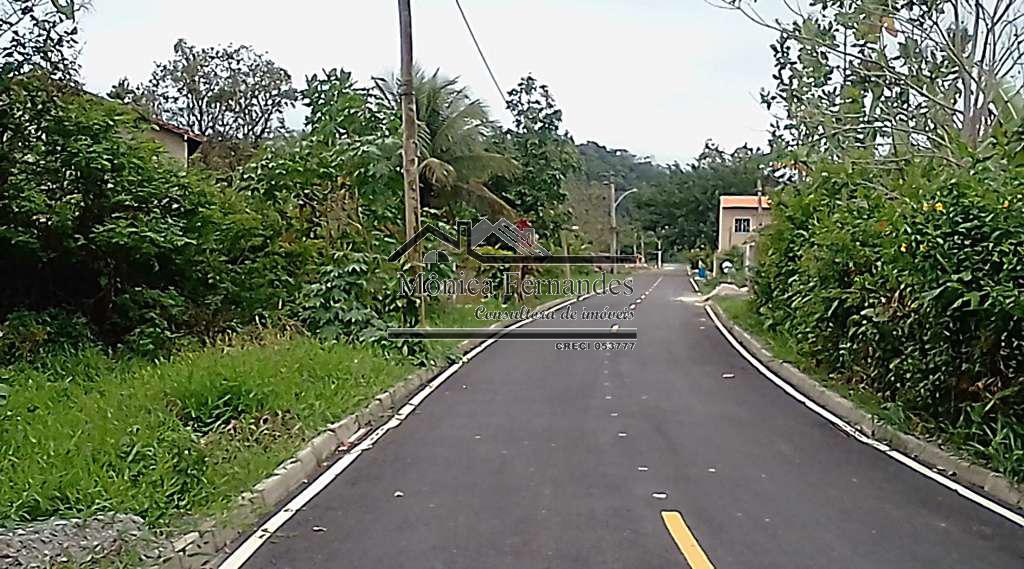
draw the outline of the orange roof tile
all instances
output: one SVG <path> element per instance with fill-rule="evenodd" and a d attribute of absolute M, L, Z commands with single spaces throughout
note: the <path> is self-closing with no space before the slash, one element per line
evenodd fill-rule
<path fill-rule="evenodd" d="M 726 196 L 721 196 L 720 201 L 721 208 L 758 208 L 758 196 L 750 196 L 728 195 Z M 767 196 L 760 196 L 760 207 L 763 209 L 770 209 L 771 205 Z"/>

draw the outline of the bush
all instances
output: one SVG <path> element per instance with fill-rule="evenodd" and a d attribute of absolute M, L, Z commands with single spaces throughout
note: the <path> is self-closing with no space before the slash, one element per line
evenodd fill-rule
<path fill-rule="evenodd" d="M 897 171 L 847 165 L 822 166 L 804 183 L 779 192 L 773 197 L 774 222 L 759 241 L 760 260 L 754 282 L 759 309 L 769 325 L 796 338 L 804 356 L 818 366 L 900 404 L 926 425 L 936 426 L 992 463 L 1009 460 L 1011 473 L 1024 477 L 1024 274 L 1024 166 L 997 155 L 974 159 L 970 167 L 958 168 L 943 162 L 921 161 Z"/>
<path fill-rule="evenodd" d="M 160 145 L 140 135 L 152 126 L 133 109 L 33 76 L 0 82 L 0 256 L 8 275 L 0 281 L 0 322 L 13 313 L 63 311 L 85 323 L 97 340 L 147 357 L 163 354 L 184 339 L 206 341 L 222 333 L 298 318 L 336 338 L 374 340 L 379 334 L 364 334 L 373 315 L 382 326 L 402 324 L 414 313 L 399 297 L 399 288 L 376 277 L 397 243 L 402 216 L 397 160 L 399 145 L 394 113 L 368 91 L 355 88 L 346 73 L 330 71 L 325 78 L 312 77 L 304 94 L 311 109 L 307 135 L 270 146 L 238 174 L 235 188 L 220 186 L 200 172 L 187 172 L 168 157 Z M 31 347 L 31 335 L 13 347 L 0 343 L 0 366 Z"/>
<path fill-rule="evenodd" d="M 389 349 L 400 345 L 386 342 L 386 328 L 416 324 L 415 299 L 404 299 L 399 292 L 398 266 L 386 260 L 398 246 L 403 214 L 401 200 L 402 184 L 396 159 L 400 151 L 397 116 L 384 100 L 369 90 L 357 88 L 347 72 L 334 70 L 310 77 L 302 96 L 310 110 L 305 137 L 272 147 L 241 172 L 238 188 L 273 204 L 290 232 L 321 249 L 310 270 L 313 275 L 300 291 L 297 316 L 320 339 L 370 342 Z"/>
<path fill-rule="evenodd" d="M 187 172 L 169 158 L 160 145 L 140 135 L 151 125 L 129 107 L 106 101 L 40 77 L 30 76 L 0 83 L 0 99 L 4 108 L 0 121 L 0 262 L 7 272 L 0 282 L 0 320 L 17 311 L 65 311 L 84 319 L 98 338 L 112 345 L 126 344 L 146 352 L 160 352 L 178 336 L 210 334 L 250 322 L 254 314 L 269 310 L 287 294 L 298 289 L 294 250 L 302 246 L 283 246 L 281 224 L 266 205 Z"/>
<path fill-rule="evenodd" d="M 688 250 L 686 253 L 686 260 L 692 270 L 697 270 L 702 262 L 707 266 L 712 263 L 715 253 L 710 247 L 703 247 Z"/>
<path fill-rule="evenodd" d="M 90 327 L 82 316 L 58 310 L 49 310 L 39 313 L 23 311 L 12 312 L 0 326 L 0 362 L 7 361 L 29 360 L 41 355 L 62 355 L 95 343 Z"/>

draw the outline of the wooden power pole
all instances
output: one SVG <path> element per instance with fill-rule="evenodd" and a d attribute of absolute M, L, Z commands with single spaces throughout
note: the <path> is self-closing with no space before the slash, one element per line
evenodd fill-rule
<path fill-rule="evenodd" d="M 416 144 L 417 132 L 417 115 L 413 84 L 413 57 L 412 26 L 410 0 L 398 0 L 401 44 L 400 90 L 403 126 L 403 160 L 405 223 L 406 240 L 410 240 L 420 229 L 420 211 L 418 165 L 418 157 Z M 421 250 L 417 244 L 410 252 L 410 259 L 414 272 L 414 279 L 417 279 L 422 268 Z M 426 325 L 426 300 L 421 293 L 419 312 L 421 325 Z"/>
<path fill-rule="evenodd" d="M 610 182 L 609 187 L 610 210 L 611 226 L 610 253 L 613 257 L 617 255 L 617 230 L 616 207 L 615 184 Z M 615 260 L 613 260 L 611 267 L 611 273 L 615 274 L 617 272 Z"/>

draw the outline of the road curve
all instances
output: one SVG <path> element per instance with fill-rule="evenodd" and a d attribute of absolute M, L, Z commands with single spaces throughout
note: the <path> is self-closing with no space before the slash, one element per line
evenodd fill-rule
<path fill-rule="evenodd" d="M 382 569 L 701 568 L 736 569 L 852 568 L 951 568 L 1021 569 L 1024 565 L 1024 530 L 840 432 L 768 381 L 735 352 L 700 308 L 675 299 L 691 293 L 684 274 L 666 273 L 637 275 L 635 296 L 591 297 L 581 307 L 622 309 L 650 289 L 629 326 L 638 328 L 636 351 L 558 351 L 552 341 L 498 341 L 447 380 L 398 428 L 388 433 L 276 532 L 244 565 L 245 569 L 364 568 Z M 541 321 L 529 326 L 566 327 L 566 321 Z"/>

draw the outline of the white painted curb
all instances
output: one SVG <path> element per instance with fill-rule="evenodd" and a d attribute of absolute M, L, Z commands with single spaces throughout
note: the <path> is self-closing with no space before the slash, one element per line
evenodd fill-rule
<path fill-rule="evenodd" d="M 1007 503 L 1017 506 L 1024 505 L 1024 498 L 1005 478 L 974 465 L 956 459 L 934 445 L 897 432 L 890 427 L 881 424 L 847 400 L 820 385 L 791 366 L 784 366 L 785 374 L 804 389 L 799 390 L 770 369 L 768 365 L 750 353 L 722 321 L 712 306 L 704 306 L 706 311 L 721 333 L 737 352 L 764 376 L 793 398 L 856 440 L 873 448 L 963 497 L 1019 526 L 1024 527 L 1024 516 L 935 471 L 908 455 L 916 455 L 935 466 L 956 474 L 959 479 L 975 480 L 975 484 Z M 770 363 L 770 357 L 747 335 L 752 343 L 751 349 L 759 352 Z M 890 441 L 890 445 L 871 437 L 882 433 Z M 861 429 L 853 427 L 847 420 L 857 424 Z"/>

